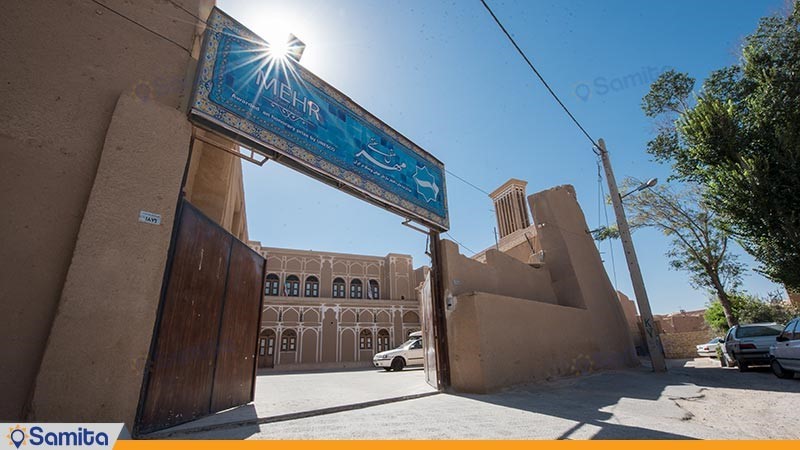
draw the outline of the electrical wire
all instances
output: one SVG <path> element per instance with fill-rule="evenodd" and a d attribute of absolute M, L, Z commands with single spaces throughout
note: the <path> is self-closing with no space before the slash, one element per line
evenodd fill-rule
<path fill-rule="evenodd" d="M 173 0 L 167 0 L 169 3 L 185 12 L 202 23 L 207 25 L 206 21 L 187 9 L 177 2 Z"/>
<path fill-rule="evenodd" d="M 506 36 L 531 69 L 551 95 L 577 126 L 592 144 L 592 150 L 595 154 L 599 154 L 598 150 L 599 146 L 586 130 L 564 104 L 549 85 L 524 52 L 519 46 L 494 13 L 485 0 L 480 1 Z"/>
<path fill-rule="evenodd" d="M 479 253 L 471 249 L 453 237 L 449 232 L 445 232 L 444 234 L 454 241 L 454 242 L 470 252 L 474 255 Z"/>
<path fill-rule="evenodd" d="M 461 177 L 455 174 L 449 170 L 445 168 L 445 172 L 466 184 L 479 191 L 487 195 L 487 196 L 491 194 L 487 191 L 481 188 Z"/>
<path fill-rule="evenodd" d="M 124 19 L 159 37 L 177 46 L 185 51 L 191 55 L 191 50 L 183 46 L 179 43 L 142 24 L 131 18 L 108 6 L 97 0 L 91 0 L 96 4 Z"/>

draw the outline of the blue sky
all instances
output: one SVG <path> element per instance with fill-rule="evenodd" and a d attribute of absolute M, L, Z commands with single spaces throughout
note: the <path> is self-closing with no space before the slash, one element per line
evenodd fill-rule
<path fill-rule="evenodd" d="M 308 44 L 301 64 L 444 162 L 447 169 L 489 192 L 511 177 L 528 180 L 528 194 L 562 184 L 573 184 L 591 229 L 606 221 L 598 207 L 597 165 L 589 143 L 548 94 L 477 0 L 437 1 L 276 1 L 218 0 L 218 6 L 267 40 L 283 39 L 290 31 Z M 755 30 L 759 18 L 782 10 L 783 0 L 672 1 L 668 2 L 591 1 L 492 1 L 490 5 L 556 92 L 595 138 L 605 138 L 618 180 L 628 176 L 666 180 L 670 168 L 651 161 L 644 148 L 653 133 L 653 123 L 641 113 L 640 102 L 651 80 L 669 66 L 703 80 L 711 70 L 735 63 L 743 37 Z M 269 246 L 381 255 L 392 252 L 412 254 L 416 265 L 429 263 L 424 254 L 425 236 L 400 225 L 401 218 L 270 161 L 263 168 L 245 163 L 244 170 L 249 236 Z M 670 270 L 665 255 L 669 240 L 655 231 L 641 230 L 633 235 L 654 313 L 702 308 L 709 294 L 689 287 L 687 274 Z M 469 256 L 493 244 L 495 220 L 489 197 L 448 175 L 447 184 L 452 236 L 466 246 L 461 252 Z M 608 243 L 600 245 L 610 277 L 620 290 L 633 296 L 620 244 L 615 242 L 616 277 L 612 268 Z M 744 280 L 744 289 L 761 295 L 779 288 L 753 271 Z M 737 248 L 751 268 L 755 262 Z"/>

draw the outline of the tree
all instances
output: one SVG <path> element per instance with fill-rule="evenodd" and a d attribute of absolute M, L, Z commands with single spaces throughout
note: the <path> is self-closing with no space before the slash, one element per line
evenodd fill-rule
<path fill-rule="evenodd" d="M 669 185 L 659 185 L 625 198 L 625 205 L 631 228 L 651 227 L 659 230 L 672 239 L 671 247 L 667 254 L 671 268 L 688 272 L 693 286 L 708 290 L 717 297 L 729 327 L 738 323 L 731 304 L 729 293 L 739 286 L 744 268 L 737 260 L 737 256 L 728 250 L 728 234 L 718 226 L 716 214 L 707 207 L 707 203 L 702 198 L 701 190 L 695 185 L 688 184 L 682 191 L 674 191 Z M 618 231 L 613 228 L 600 228 L 594 236 L 599 239 L 618 237 Z M 622 185 L 626 187 L 642 184 L 631 179 L 626 179 Z"/>
<path fill-rule="evenodd" d="M 730 326 L 728 323 L 726 316 L 721 304 L 717 299 L 708 304 L 704 314 L 704 319 L 711 329 L 717 332 L 726 333 Z M 731 304 L 731 314 L 739 320 L 740 301 L 741 302 L 740 296 L 732 295 L 730 300 Z"/>
<path fill-rule="evenodd" d="M 658 133 L 648 144 L 648 151 L 658 161 L 672 163 L 675 179 L 695 182 L 703 186 L 703 194 L 709 208 L 719 215 L 721 226 L 760 263 L 758 270 L 774 281 L 782 283 L 790 290 L 800 290 L 800 213 L 800 1 L 795 1 L 792 11 L 784 17 L 763 18 L 755 32 L 746 38 L 739 64 L 714 71 L 704 83 L 698 95 L 690 99 L 696 81 L 687 75 L 673 71 L 665 72 L 653 83 L 642 104 L 644 114 L 656 120 Z"/>
<path fill-rule="evenodd" d="M 787 302 L 777 293 L 771 293 L 765 298 L 745 293 L 735 293 L 730 296 L 733 314 L 742 323 L 775 322 L 781 324 L 785 324 L 794 317 L 800 314 L 800 308 Z M 705 314 L 705 321 L 714 331 L 725 332 L 729 328 L 720 303 L 715 300 L 708 305 Z"/>

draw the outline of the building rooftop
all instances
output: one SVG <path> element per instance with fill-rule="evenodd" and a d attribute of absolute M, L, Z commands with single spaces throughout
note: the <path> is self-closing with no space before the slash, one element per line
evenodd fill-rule
<path fill-rule="evenodd" d="M 248 245 L 252 248 L 268 252 L 273 252 L 297 254 L 313 254 L 354 258 L 378 259 L 382 260 L 388 257 L 396 257 L 412 259 L 412 256 L 407 254 L 391 253 L 383 256 L 358 254 L 334 252 L 322 251 L 310 249 L 308 250 L 283 248 L 277 247 L 268 247 L 262 246 L 260 241 L 248 241 Z"/>

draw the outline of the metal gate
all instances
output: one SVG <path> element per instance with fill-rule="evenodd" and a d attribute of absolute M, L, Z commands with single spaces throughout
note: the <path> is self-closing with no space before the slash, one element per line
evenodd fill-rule
<path fill-rule="evenodd" d="M 215 223 L 187 201 L 181 201 L 177 230 L 169 259 L 165 287 L 158 313 L 134 429 L 136 435 L 166 428 L 252 401 L 255 387 L 256 356 L 262 308 L 265 265 L 265 259 Z"/>

